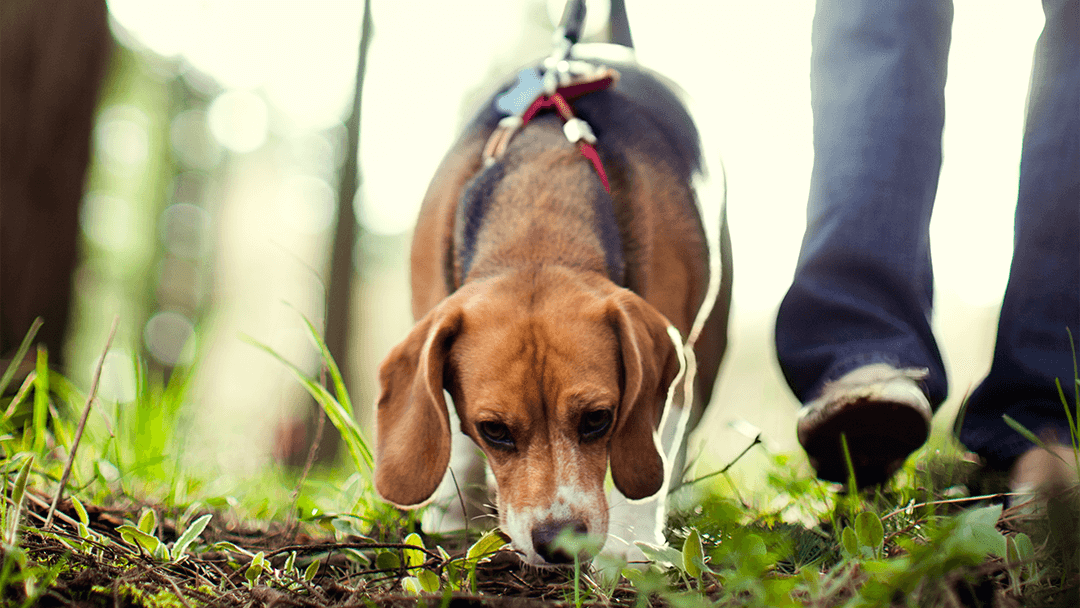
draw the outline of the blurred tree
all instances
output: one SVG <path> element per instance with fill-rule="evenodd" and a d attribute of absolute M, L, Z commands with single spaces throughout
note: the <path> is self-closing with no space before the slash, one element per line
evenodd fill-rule
<path fill-rule="evenodd" d="M 79 208 L 90 155 L 92 129 L 99 91 L 113 43 L 108 26 L 105 0 L 5 0 L 0 17 L 0 357 L 11 357 L 36 316 L 45 318 L 37 340 L 48 348 L 53 366 L 59 366 L 72 296 L 72 272 L 76 264 Z"/>
<path fill-rule="evenodd" d="M 326 307 L 325 341 L 330 352 L 348 383 L 351 367 L 349 352 L 350 339 L 355 337 L 350 321 L 354 313 L 354 289 L 356 274 L 356 249 L 359 236 L 354 203 L 362 179 L 358 161 L 362 92 L 368 51 L 372 35 L 372 22 L 370 0 L 365 0 L 363 13 L 352 108 L 346 122 L 345 156 L 337 187 L 337 220 L 332 244 Z M 329 461 L 335 457 L 340 445 L 340 435 L 334 427 L 307 424 L 306 437 L 308 446 L 318 442 L 318 457 L 320 461 Z M 304 454 L 294 448 L 285 450 L 286 459 L 290 464 L 299 465 Z M 309 420 L 323 416 L 321 407 L 312 400 Z M 355 394 L 354 387 L 347 386 L 347 390 Z M 323 430 L 320 438 L 317 428 Z"/>

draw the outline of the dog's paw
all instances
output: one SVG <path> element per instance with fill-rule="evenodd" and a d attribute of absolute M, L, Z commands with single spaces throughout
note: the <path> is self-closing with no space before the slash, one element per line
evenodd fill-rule
<path fill-rule="evenodd" d="M 624 560 L 631 565 L 649 562 L 648 557 L 642 550 L 638 543 L 654 546 L 662 546 L 665 542 L 662 532 L 665 513 L 665 500 L 659 498 L 638 502 L 631 502 L 614 490 L 610 499 L 608 538 L 602 553 L 613 558 Z"/>

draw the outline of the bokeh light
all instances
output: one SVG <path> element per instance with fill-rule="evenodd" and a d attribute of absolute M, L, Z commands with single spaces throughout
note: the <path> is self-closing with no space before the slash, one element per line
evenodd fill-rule
<path fill-rule="evenodd" d="M 207 121 L 206 113 L 200 109 L 191 109 L 179 113 L 172 121 L 170 127 L 170 141 L 174 154 L 185 165 L 191 168 L 209 170 L 217 166 L 223 157 L 223 153 L 220 143 L 211 135 Z"/>
<path fill-rule="evenodd" d="M 166 208 L 162 215 L 160 229 L 162 241 L 169 253 L 183 259 L 197 259 L 209 253 L 210 239 L 209 231 L 211 222 L 210 216 L 204 209 L 189 203 L 176 203 Z"/>
<path fill-rule="evenodd" d="M 147 322 L 143 332 L 144 342 L 149 353 L 159 362 L 167 366 L 172 367 L 190 363 L 195 351 L 193 323 L 185 316 L 177 312 L 169 311 L 162 311 L 152 316 Z"/>
<path fill-rule="evenodd" d="M 274 201 L 275 209 L 286 225 L 301 233 L 310 234 L 318 234 L 326 232 L 334 222 L 336 210 L 336 200 L 334 190 L 325 180 L 311 175 L 300 174 L 287 177 Z"/>
<path fill-rule="evenodd" d="M 131 173 L 147 161 L 149 145 L 145 113 L 133 106 L 108 107 L 100 112 L 94 130 L 94 148 L 111 172 L 118 173 Z"/>
<path fill-rule="evenodd" d="M 269 111 L 261 96 L 250 91 L 232 90 L 221 94 L 210 104 L 207 115 L 210 132 L 219 143 L 236 153 L 244 153 L 254 151 L 264 144 L 267 138 L 269 123 Z"/>
<path fill-rule="evenodd" d="M 124 198 L 99 192 L 90 192 L 84 198 L 80 213 L 80 225 L 83 233 L 92 243 L 106 250 L 116 253 L 122 253 L 130 249 L 135 243 L 134 230 L 135 211 L 130 201 Z"/>
<path fill-rule="evenodd" d="M 131 353 L 127 349 L 114 347 L 107 352 L 103 361 L 97 395 L 106 402 L 125 403 L 133 401 L 136 396 L 136 375 Z M 88 370 L 92 373 L 96 370 Z"/>

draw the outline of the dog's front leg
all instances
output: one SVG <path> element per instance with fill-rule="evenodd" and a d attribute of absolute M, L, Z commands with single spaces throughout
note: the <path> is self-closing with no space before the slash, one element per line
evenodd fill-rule
<path fill-rule="evenodd" d="M 631 501 L 623 496 L 617 489 L 613 489 L 609 496 L 609 513 L 608 538 L 603 551 L 605 555 L 631 562 L 643 562 L 647 558 L 636 543 L 640 542 L 655 546 L 664 545 L 663 522 L 666 511 L 666 489 L 656 495 L 641 501 Z"/>
<path fill-rule="evenodd" d="M 663 530 L 666 524 L 668 495 L 673 483 L 677 486 L 681 481 L 681 471 L 672 470 L 678 463 L 677 455 L 685 438 L 685 410 L 676 405 L 672 412 L 675 416 L 665 416 L 659 432 L 659 437 L 665 459 L 665 481 L 657 494 L 644 500 L 632 501 L 623 496 L 617 489 L 612 489 L 609 499 L 609 537 L 603 553 L 625 559 L 629 562 L 643 561 L 647 558 L 635 543 L 640 542 L 655 546 L 665 545 Z"/>

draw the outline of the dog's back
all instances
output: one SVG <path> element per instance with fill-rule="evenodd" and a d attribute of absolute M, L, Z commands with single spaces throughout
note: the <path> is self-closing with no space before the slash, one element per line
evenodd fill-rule
<path fill-rule="evenodd" d="M 617 249 L 624 275 L 611 278 L 653 303 L 685 336 L 703 300 L 708 282 L 708 254 L 705 234 L 690 185 L 694 174 L 702 168 L 701 147 L 693 121 L 673 90 L 651 71 L 631 64 L 604 62 L 618 72 L 618 80 L 612 88 L 593 92 L 572 101 L 574 113 L 590 125 L 597 139 L 596 148 L 611 183 L 611 194 L 592 191 L 582 202 L 601 216 L 609 210 L 614 214 L 613 234 L 604 239 L 605 250 Z M 422 235 L 431 232 L 432 241 L 421 238 L 423 253 L 414 248 L 413 277 L 431 272 L 431 245 L 440 242 L 441 276 L 448 295 L 466 281 L 472 259 L 475 231 L 467 228 L 485 220 L 477 215 L 491 212 L 486 199 L 503 174 L 503 161 L 484 168 L 480 151 L 503 117 L 493 102 L 515 84 L 510 79 L 483 103 L 432 183 L 417 230 Z M 552 113 L 540 116 L 516 135 L 512 146 L 561 145 L 573 147 L 561 134 L 561 123 Z M 423 303 L 413 310 L 419 319 L 427 307 Z M 675 276 L 682 277 L 679 286 L 663 279 Z M 535 143 L 542 133 L 547 135 L 547 144 Z M 424 224 L 429 220 L 442 224 L 438 227 Z M 523 207 L 517 211 L 523 216 L 530 211 Z M 600 221 L 600 233 L 607 222 Z"/>

